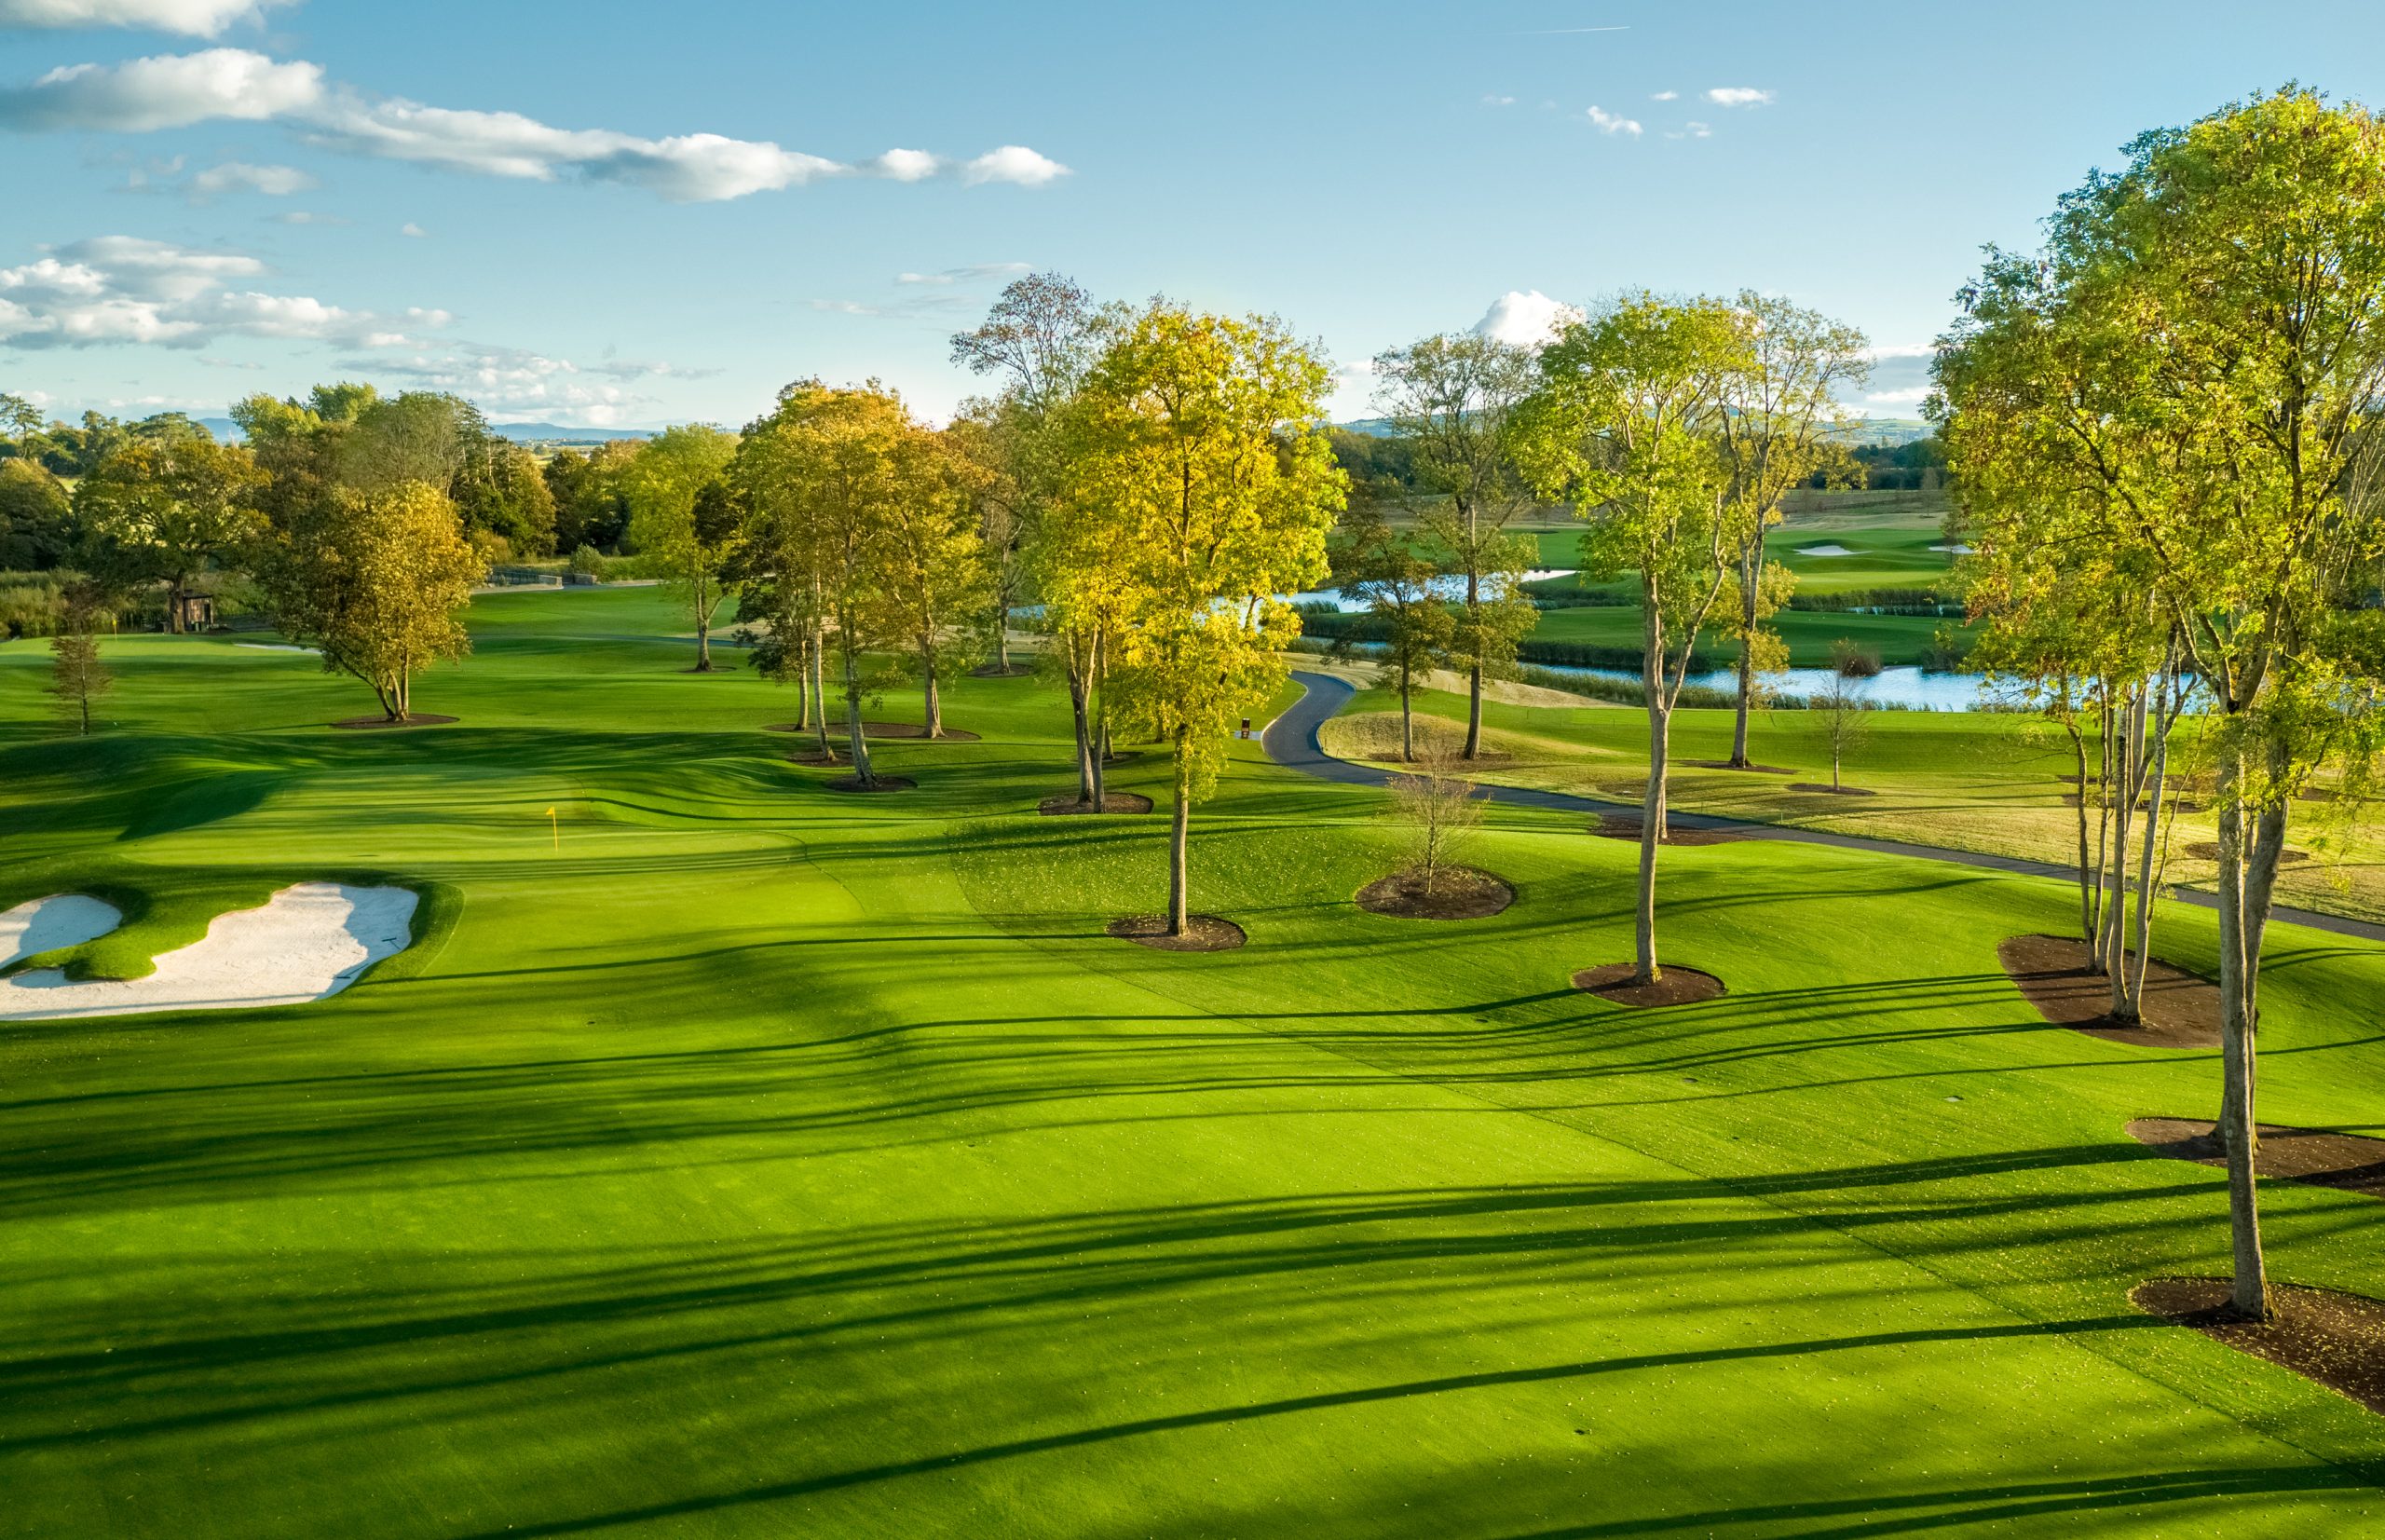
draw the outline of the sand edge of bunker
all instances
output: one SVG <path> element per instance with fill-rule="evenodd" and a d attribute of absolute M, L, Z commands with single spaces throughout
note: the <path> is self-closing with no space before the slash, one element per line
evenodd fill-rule
<path fill-rule="evenodd" d="M 2385 1200 L 2385 1139 L 2337 1130 L 2260 1124 L 2255 1161 L 2257 1177 L 2266 1180 L 2288 1180 Z M 2159 1156 L 2225 1168 L 2226 1155 L 2213 1121 L 2147 1115 L 2127 1123 L 2127 1135 Z"/>
<path fill-rule="evenodd" d="M 1421 874 L 1411 869 L 1391 873 L 1365 886 L 1354 896 L 1354 903 L 1369 912 L 1397 919 L 1450 921 L 1491 918 L 1506 910 L 1517 898 L 1514 886 L 1493 873 L 1468 866 L 1453 866 L 1439 873 L 1438 892 L 1424 893 Z"/>
<path fill-rule="evenodd" d="M 1636 983 L 1637 964 L 1624 961 L 1581 970 L 1570 975 L 1573 987 L 1619 1006 L 1636 1009 L 1653 1009 L 1702 1002 L 1726 996 L 1727 988 L 1720 978 L 1704 971 L 1677 964 L 1661 964 L 1657 980 L 1652 984 Z"/>
<path fill-rule="evenodd" d="M 404 884 L 318 880 L 293 883 L 273 893 L 262 906 L 216 913 L 199 939 L 156 955 L 151 972 L 136 978 L 74 979 L 58 967 L 26 970 L 0 979 L 0 1021 L 39 1021 L 204 1010 L 250 1009 L 317 1002 L 341 993 L 377 965 L 409 951 L 424 938 L 416 927 L 424 894 Z"/>
<path fill-rule="evenodd" d="M 1155 805 L 1151 797 L 1132 792 L 1107 792 L 1101 806 L 1097 807 L 1070 794 L 1060 794 L 1044 798 L 1038 804 L 1037 812 L 1043 816 L 1136 815 L 1152 813 Z"/>
<path fill-rule="evenodd" d="M 2220 1045 L 2220 997 L 2215 984 L 2155 959 L 2146 967 L 2140 1023 L 2133 1025 L 2114 1020 L 2108 1014 L 2108 983 L 2105 976 L 2086 970 L 2087 947 L 2077 939 L 2037 934 L 2008 937 L 1997 946 L 1997 961 L 2012 983 L 2046 1022 L 2119 1044 L 2181 1050 L 2211 1049 Z"/>
<path fill-rule="evenodd" d="M 1169 935 L 1167 916 L 1141 915 L 1122 917 L 1109 922 L 1104 931 L 1107 935 L 1157 950 L 1186 952 L 1213 952 L 1238 949 L 1247 943 L 1247 934 L 1240 925 L 1218 916 L 1196 913 L 1188 915 L 1186 934 Z"/>
<path fill-rule="evenodd" d="M 1669 817 L 1660 844 L 1670 848 L 1703 847 L 1741 841 L 1753 838 L 1750 833 L 1733 828 L 1689 825 Z M 1595 837 L 1638 843 L 1642 838 L 1644 819 L 1636 811 L 1601 813 L 1589 825 L 1588 832 Z"/>
<path fill-rule="evenodd" d="M 2225 1345 L 2283 1368 L 2375 1411 L 2385 1414 L 2385 1302 L 2337 1290 L 2272 1282 L 2268 1287 L 2272 1318 L 2263 1323 L 2241 1319 L 2230 1311 L 2230 1281 L 2218 1278 L 2161 1277 L 2148 1280 L 2130 1291 L 2130 1302 L 2150 1315 L 2197 1330 Z"/>

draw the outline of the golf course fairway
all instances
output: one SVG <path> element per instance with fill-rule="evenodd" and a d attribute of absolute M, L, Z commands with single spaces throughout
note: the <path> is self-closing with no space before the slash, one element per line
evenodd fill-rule
<path fill-rule="evenodd" d="M 73 975 L 123 976 L 295 882 L 401 883 L 419 894 L 411 947 L 318 1004 L 0 1025 L 0 1533 L 84 1536 L 1331 1536 L 2346 1535 L 2385 1531 L 2385 1419 L 2309 1381 L 2136 1310 L 2132 1287 L 2228 1269 L 2224 1176 L 2134 1143 L 2131 1119 L 2215 1115 L 2218 1057 L 2106 1043 L 2040 1020 L 1997 964 L 2000 940 L 2076 926 L 2076 893 L 2055 882 L 1780 841 L 1667 851 L 1659 932 L 1666 957 L 1724 980 L 1720 1001 L 1634 1013 L 1574 991 L 1573 972 L 1629 955 L 1633 847 L 1555 813 L 1497 807 L 1467 858 L 1517 888 L 1504 914 L 1446 925 L 1367 914 L 1351 901 L 1396 858 L 1383 793 L 1302 778 L 1245 742 L 1192 826 L 1192 906 L 1240 923 L 1249 945 L 1214 956 L 1153 952 L 1102 934 L 1165 895 L 1165 817 L 1039 818 L 1038 799 L 1071 788 L 1066 697 L 1035 677 L 948 682 L 946 718 L 982 742 L 884 743 L 878 762 L 918 790 L 852 797 L 786 760 L 792 696 L 741 668 L 692 675 L 681 611 L 659 591 L 603 589 L 479 598 L 471 658 L 418 680 L 416 706 L 457 722 L 392 733 L 332 731 L 372 700 L 313 659 L 210 637 L 110 637 L 104 729 L 77 741 L 50 723 L 41 643 L 0 645 L 0 908 L 66 893 L 116 905 L 125 923 L 62 959 Z M 2377 1132 L 2385 1093 L 2385 948 L 2278 925 L 2263 975 L 2263 1118 Z M 2271 1278 L 2374 1295 L 2385 1278 L 2385 1208 L 2362 1195 L 2276 1181 L 2262 1189 Z M 2170 905 L 2155 950 L 2187 970 L 2214 970 L 2213 917 Z M 1166 805 L 1167 758 L 1146 746 L 1111 779 Z M 910 718 L 918 693 L 890 689 L 869 715 Z"/>

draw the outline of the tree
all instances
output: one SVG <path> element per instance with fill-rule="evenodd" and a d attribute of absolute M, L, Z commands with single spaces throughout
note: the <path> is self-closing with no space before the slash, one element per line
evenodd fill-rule
<path fill-rule="evenodd" d="M 1736 304 L 1751 332 L 1748 367 L 1724 375 L 1718 428 L 1732 480 L 1731 497 L 1744 506 L 1734 518 L 1735 546 L 1729 554 L 1736 602 L 1724 606 L 1722 631 L 1738 645 L 1737 696 L 1731 768 L 1750 769 L 1746 738 L 1759 675 L 1785 665 L 1786 648 L 1763 622 L 1785 602 L 1795 579 L 1786 567 L 1765 560 L 1765 533 L 1781 521 L 1781 502 L 1790 490 L 1819 481 L 1824 485 L 1851 484 L 1858 473 L 1838 431 L 1844 425 L 1838 391 L 1869 378 L 1868 343 L 1862 334 L 1780 297 L 1742 291 Z"/>
<path fill-rule="evenodd" d="M 1757 511 L 1749 500 L 1731 497 L 1731 464 L 1721 449 L 1719 418 L 1729 376 L 1753 367 L 1751 328 L 1734 307 L 1710 298 L 1678 303 L 1644 293 L 1619 300 L 1567 331 L 1541 355 L 1544 386 L 1520 415 L 1517 448 L 1545 496 L 1567 496 L 1589 526 L 1582 539 L 1586 566 L 1601 579 L 1636 572 L 1640 578 L 1643 651 L 1642 685 L 1650 732 L 1636 906 L 1636 981 L 1646 985 L 1659 979 L 1655 917 L 1656 854 L 1666 830 L 1669 740 L 1671 714 L 1693 660 L 1695 640 L 1730 581 L 1732 554 L 1741 550 Z"/>
<path fill-rule="evenodd" d="M 167 590 L 168 630 L 179 634 L 184 629 L 184 601 L 200 573 L 242 551 L 264 527 L 255 502 L 266 478 L 247 449 L 187 437 L 127 443 L 83 479 L 75 492 L 75 511 L 91 544 L 91 564 L 116 580 L 129 584 L 163 581 Z"/>
<path fill-rule="evenodd" d="M 752 510 L 746 533 L 778 582 L 808 585 L 810 613 L 833 635 L 841 666 L 849 754 L 860 785 L 878 786 L 861 712 L 867 686 L 862 667 L 865 655 L 884 638 L 888 619 L 902 612 L 887 594 L 896 569 L 891 532 L 900 507 L 936 494 L 938 479 L 949 473 L 932 431 L 914 421 L 899 397 L 873 382 L 857 388 L 835 388 L 803 380 L 783 389 L 775 412 L 748 428 L 733 473 Z"/>
<path fill-rule="evenodd" d="M 19 457 L 30 457 L 33 438 L 42 432 L 46 419 L 43 413 L 28 399 L 12 393 L 0 392 L 0 430 L 15 440 Z"/>
<path fill-rule="evenodd" d="M 468 534 L 484 534 L 503 539 L 511 550 L 530 557 L 551 555 L 556 548 L 556 511 L 554 499 L 535 457 L 524 447 L 492 433 L 469 446 L 456 489 L 459 515 Z"/>
<path fill-rule="evenodd" d="M 616 440 L 601 445 L 586 454 L 568 448 L 558 451 L 542 469 L 554 511 L 555 546 L 567 552 L 583 547 L 620 549 L 628 532 L 630 510 L 620 489 L 621 476 L 642 447 L 640 440 Z"/>
<path fill-rule="evenodd" d="M 1394 813 L 1407 833 L 1408 855 L 1403 870 L 1413 875 L 1424 896 L 1437 895 L 1482 818 L 1485 803 L 1462 772 L 1463 762 L 1441 745 L 1427 750 L 1418 772 L 1394 778 L 1392 784 Z"/>
<path fill-rule="evenodd" d="M 1537 613 L 1520 589 L 1520 580 L 1536 564 L 1536 547 L 1531 539 L 1506 532 L 1506 524 L 1527 501 L 1526 490 L 1512 463 L 1506 442 L 1514 411 L 1534 388 L 1533 358 L 1531 350 L 1472 333 L 1435 335 L 1377 356 L 1378 406 L 1411 450 L 1409 469 L 1415 485 L 1440 499 L 1425 514 L 1425 527 L 1447 552 L 1449 570 L 1464 585 L 1451 652 L 1468 676 L 1468 717 L 1464 756 L 1470 760 L 1479 756 L 1483 678 L 1511 664 L 1521 638 L 1537 623 Z"/>
<path fill-rule="evenodd" d="M 950 338 L 952 361 L 1002 383 L 996 407 L 1003 431 L 985 446 L 1001 451 L 1017 492 L 1006 521 L 1015 524 L 1020 578 L 1041 589 L 1043 627 L 1050 636 L 1071 702 L 1081 803 L 1099 810 L 1107 806 L 1103 777 L 1106 744 L 1102 702 L 1111 615 L 1105 565 L 1114 552 L 1105 532 L 1083 524 L 1102 504 L 1066 498 L 1072 479 L 1081 473 L 1078 435 L 1068 410 L 1092 360 L 1126 321 L 1123 307 L 1097 307 L 1086 290 L 1060 274 L 1029 274 L 1006 286 L 980 327 Z"/>
<path fill-rule="evenodd" d="M 956 457 L 950 437 L 913 426 L 901 439 L 896 457 L 908 489 L 886 508 L 884 568 L 879 587 L 886 613 L 883 630 L 906 639 L 923 687 L 923 730 L 930 739 L 943 736 L 939 678 L 961 656 L 968 637 L 952 632 L 953 618 L 979 612 L 988 587 L 978 509 L 971 495 L 982 488 L 982 472 L 971 462 Z"/>
<path fill-rule="evenodd" d="M 460 659 L 469 649 L 469 636 L 457 617 L 486 571 L 467 540 L 453 505 L 441 489 L 411 481 L 371 493 L 337 487 L 266 546 L 260 571 L 284 634 L 319 647 L 327 672 L 345 672 L 372 686 L 388 721 L 402 724 L 412 716 L 412 675 L 433 661 Z"/>
<path fill-rule="evenodd" d="M 60 480 L 35 459 L 12 458 L 0 462 L 0 569 L 49 570 L 69 558 L 77 540 L 69 495 Z"/>
<path fill-rule="evenodd" d="M 985 644 L 999 675 L 1014 674 L 1007 635 L 1012 616 L 1024 595 L 1028 572 L 1028 547 L 1035 533 L 1034 504 L 1025 479 L 1028 429 L 1025 409 L 1016 399 L 995 401 L 974 398 L 965 402 L 943 437 L 961 472 L 982 553 Z"/>
<path fill-rule="evenodd" d="M 1355 499 L 1331 562 L 1341 593 L 1362 604 L 1382 623 L 1385 634 L 1381 661 L 1385 676 L 1398 691 L 1401 715 L 1401 758 L 1415 761 L 1411 698 L 1420 675 L 1448 663 L 1457 624 L 1440 589 L 1441 572 L 1414 532 L 1393 527 L 1380 500 L 1371 497 Z"/>
<path fill-rule="evenodd" d="M 2302 787 L 2331 763 L 2358 786 L 2373 759 L 2385 670 L 2385 618 L 2369 602 L 2385 540 L 2378 424 L 2385 416 L 2385 125 L 2365 110 L 2290 88 L 2229 106 L 2190 126 L 2141 135 L 2120 171 L 2094 176 L 2059 206 L 2046 252 L 2033 262 L 1996 254 L 1941 362 L 1950 459 L 1963 481 L 2013 475 L 2012 439 L 2065 445 L 2063 464 L 2095 492 L 2068 510 L 2098 552 L 2168 613 L 2189 666 L 2210 699 L 2216 785 L 2223 1080 L 2219 1126 L 2227 1149 L 2236 1313 L 2258 1320 L 2269 1313 L 2256 1192 L 2256 1042 L 2260 950 L 2289 815 Z"/>
<path fill-rule="evenodd" d="M 1844 756 L 1862 743 L 1868 734 L 1869 686 L 1879 671 L 1878 660 L 1845 637 L 1834 642 L 1830 648 L 1830 675 L 1819 690 L 1807 701 L 1808 708 L 1820 721 L 1831 754 L 1833 793 L 1842 792 L 1841 770 Z"/>
<path fill-rule="evenodd" d="M 712 672 L 714 665 L 708 646 L 712 622 L 727 593 L 726 578 L 743 525 L 730 506 L 718 498 L 705 499 L 705 490 L 723 478 L 738 448 L 738 436 L 709 426 L 690 425 L 667 429 L 644 447 L 621 476 L 621 488 L 631 509 L 630 538 L 687 603 L 697 635 L 696 673 Z"/>
<path fill-rule="evenodd" d="M 59 634 L 50 642 L 53 662 L 51 690 L 61 715 L 74 723 L 80 737 L 91 733 L 94 701 L 113 688 L 113 677 L 100 655 L 94 634 L 102 599 L 94 585 L 84 582 L 70 585 L 64 596 L 63 620 Z"/>
<path fill-rule="evenodd" d="M 1173 748 L 1174 781 L 1169 857 L 1168 934 L 1187 934 L 1189 811 L 1214 786 L 1235 718 L 1268 701 L 1288 676 L 1281 653 L 1298 634 L 1298 616 L 1278 595 L 1309 587 L 1326 575 L 1325 540 L 1346 493 L 1320 426 L 1329 376 L 1326 361 L 1269 320 L 1233 320 L 1155 300 L 1105 351 L 1080 390 L 1084 466 L 1069 489 L 1072 501 L 1100 505 L 1132 562 L 1121 598 L 1119 704 L 1124 720 Z"/>

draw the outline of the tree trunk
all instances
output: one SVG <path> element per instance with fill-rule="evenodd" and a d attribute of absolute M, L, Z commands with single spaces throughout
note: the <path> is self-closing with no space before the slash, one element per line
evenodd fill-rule
<path fill-rule="evenodd" d="M 817 704 L 817 728 L 820 751 L 824 757 L 834 759 L 829 736 L 829 720 L 827 716 L 825 675 L 825 628 L 814 622 L 810 647 L 812 685 L 811 693 Z"/>
<path fill-rule="evenodd" d="M 2136 962 L 2130 973 L 2124 1004 L 2126 1019 L 2134 1020 L 2141 1016 L 2144 988 L 2149 958 L 2151 912 L 2154 896 L 2154 856 L 2166 783 L 2166 760 L 2168 739 L 2174 718 L 2170 707 L 2166 683 L 2162 706 L 2156 713 L 2151 765 L 2146 779 L 2147 788 L 2144 837 L 2140 842 L 2136 912 L 2133 941 Z"/>
<path fill-rule="evenodd" d="M 2253 991 L 2258 953 L 2247 948 L 2242 810 L 2233 795 L 2242 779 L 2241 750 L 2231 749 L 2220 764 L 2218 793 L 2220 797 L 2218 911 L 2220 936 L 2224 1092 L 2218 1132 L 2226 1150 L 2233 1258 L 2232 1308 L 2237 1315 L 2258 1321 L 2268 1319 L 2265 1266 L 2260 1236 L 2256 1185 L 2257 1122 L 2256 1115 Z"/>
<path fill-rule="evenodd" d="M 1761 573 L 1757 568 L 1763 547 L 1760 534 L 1740 561 L 1741 617 L 1733 744 L 1729 763 L 1733 769 L 1749 770 L 1748 737 L 1753 682 L 1753 652 Z M 1833 790 L 1838 783 L 1834 755 Z"/>
<path fill-rule="evenodd" d="M 1110 751 L 1109 729 L 1106 712 L 1106 683 L 1101 671 L 1100 642 L 1097 640 L 1093 655 L 1092 699 L 1092 723 L 1090 747 L 1091 782 L 1097 812 L 1107 812 L 1106 768 Z"/>
<path fill-rule="evenodd" d="M 714 666 L 709 648 L 710 606 L 700 601 L 694 607 L 699 655 L 694 672 L 703 673 L 714 672 Z"/>
<path fill-rule="evenodd" d="M 2122 716 L 2119 759 L 2119 810 L 2111 855 L 2110 889 L 2113 907 L 2106 955 L 2108 973 L 2107 1013 L 2117 1019 L 2134 1019 L 2129 1008 L 2125 947 L 2128 891 L 2127 874 L 2129 843 L 2140 793 L 2146 689 L 2140 680 Z"/>
<path fill-rule="evenodd" d="M 1011 667 L 1007 643 L 1007 621 L 1010 609 L 1010 596 L 1006 587 L 999 589 L 994 597 L 995 608 L 993 633 L 997 671 L 1007 675 Z"/>
<path fill-rule="evenodd" d="M 809 729 L 811 723 L 811 700 L 810 687 L 811 662 L 808 643 L 798 638 L 796 679 L 797 713 L 795 726 L 798 733 Z"/>
<path fill-rule="evenodd" d="M 2067 724 L 2072 738 L 2079 793 L 2077 810 L 2077 826 L 2078 852 L 2077 873 L 2081 907 L 2082 946 L 2092 946 L 2097 934 L 2094 894 L 2097 879 L 2096 868 L 2091 865 L 2087 794 L 2087 762 L 2083 733 L 2074 726 Z"/>
<path fill-rule="evenodd" d="M 1181 727 L 1175 733 L 1175 761 L 1170 856 L 1168 934 L 1179 937 L 1187 934 L 1189 927 L 1188 901 L 1189 765 L 1186 753 L 1189 732 Z"/>
<path fill-rule="evenodd" d="M 853 648 L 849 645 L 840 645 L 843 664 L 847 714 L 847 726 L 851 756 L 856 777 L 864 787 L 876 785 L 874 774 L 870 764 L 862 715 L 863 692 L 857 670 L 857 661 Z M 850 630 L 840 626 L 840 633 L 849 637 Z"/>
<path fill-rule="evenodd" d="M 924 715 L 923 726 L 927 738 L 939 739 L 943 733 L 934 647 L 931 637 L 922 637 L 921 653 L 924 692 Z"/>
<path fill-rule="evenodd" d="M 1481 733 L 1483 671 L 1479 651 L 1482 637 L 1479 618 L 1479 558 L 1470 561 L 1466 579 L 1465 603 L 1473 647 L 1477 649 L 1469 669 L 1468 721 L 1462 756 L 1470 761 L 1479 757 Z M 1468 527 L 1471 536 L 1471 513 L 1469 510 Z"/>
<path fill-rule="evenodd" d="M 1656 939 L 1656 879 L 1658 845 L 1667 829 L 1666 804 L 1670 712 L 1664 697 L 1662 640 L 1655 594 L 1643 594 L 1643 687 L 1650 731 L 1648 773 L 1643 798 L 1642 825 L 1635 907 L 1635 981 L 1653 985 L 1661 979 Z"/>
<path fill-rule="evenodd" d="M 1412 671 L 1403 663 L 1400 673 L 1400 696 L 1402 743 L 1401 755 L 1403 762 L 1414 762 L 1411 700 Z"/>
<path fill-rule="evenodd" d="M 1078 801 L 1083 805 L 1097 806 L 1097 776 L 1093 755 L 1088 703 L 1088 670 L 1079 662 L 1074 647 L 1070 647 L 1066 662 L 1066 684 L 1072 710 L 1080 785 Z"/>

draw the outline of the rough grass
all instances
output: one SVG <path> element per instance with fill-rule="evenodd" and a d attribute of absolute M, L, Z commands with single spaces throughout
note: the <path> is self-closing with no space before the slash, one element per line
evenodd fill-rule
<path fill-rule="evenodd" d="M 1730 984 L 1713 1004 L 1633 1015 L 1573 992 L 1569 974 L 1628 952 L 1630 846 L 1583 837 L 1574 819 L 1494 809 L 1471 857 L 1518 887 L 1506 914 L 1446 929 L 1364 914 L 1349 899 L 1395 852 L 1377 796 L 1279 771 L 1246 743 L 1194 825 L 1192 905 L 1248 929 L 1242 951 L 1188 958 L 1114 943 L 1101 926 L 1164 892 L 1163 821 L 1049 820 L 1028 811 L 1066 774 L 1066 704 L 1036 680 L 954 681 L 947 710 L 984 743 L 881 749 L 920 789 L 900 799 L 835 797 L 763 731 L 786 700 L 749 674 L 693 679 L 667 603 L 637 593 L 571 592 L 481 600 L 473 659 L 423 681 L 421 704 L 465 718 L 434 735 L 334 734 L 359 693 L 300 658 L 166 639 L 113 641 L 109 734 L 83 745 L 46 740 L 34 649 L 0 646 L 0 825 L 7 898 L 103 882 L 151 894 L 157 943 L 179 897 L 359 868 L 398 872 L 449 894 L 443 939 L 316 1006 L 11 1027 L 0 1040 L 0 1435 L 10 1528 L 31 1535 L 1336 1535 L 2089 1531 L 2100 1535 L 2357 1533 L 2377 1510 L 2384 1424 L 2351 1403 L 2128 1304 L 2137 1281 L 2226 1270 L 2222 1176 L 2136 1147 L 2129 1118 L 2212 1115 L 2214 1057 L 2132 1050 L 2042 1025 L 1996 965 L 1997 940 L 2065 922 L 2059 886 L 1839 852 L 1747 843 L 1664 853 L 1664 947 Z M 2385 964 L 2377 948 L 2278 928 L 2264 1000 L 2264 1118 L 2309 1126 L 2374 1121 Z M 2370 1199 L 2281 1183 L 2266 1192 L 2274 1276 L 2373 1293 L 2385 1256 Z M 2165 915 L 2165 956 L 2208 967 L 2209 917 Z M 1112 784 L 1165 797 L 1165 760 L 1146 754 Z"/>

